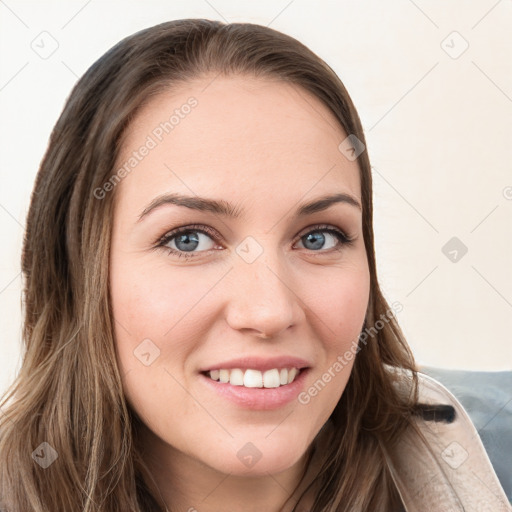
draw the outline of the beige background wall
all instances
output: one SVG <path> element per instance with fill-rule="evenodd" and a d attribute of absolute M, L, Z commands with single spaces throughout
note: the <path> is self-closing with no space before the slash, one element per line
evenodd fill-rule
<path fill-rule="evenodd" d="M 292 0 L 251 2 L 222 0 L 121 2 L 113 1 L 19 2 L 8 0 L 0 3 L 0 257 L 0 391 L 8 385 L 20 363 L 20 249 L 32 185 L 51 130 L 74 83 L 99 56 L 120 39 L 145 27 L 175 18 L 198 17 L 260 23 L 292 35 L 308 45 L 337 72 L 351 94 L 363 122 L 374 172 L 376 250 L 382 287 L 389 302 L 400 301 L 404 310 L 397 315 L 419 362 L 433 366 L 489 370 L 512 369 L 512 66 L 512 1 L 420 1 L 402 0 L 345 2 Z M 468 250 L 462 257 L 462 243 Z"/>

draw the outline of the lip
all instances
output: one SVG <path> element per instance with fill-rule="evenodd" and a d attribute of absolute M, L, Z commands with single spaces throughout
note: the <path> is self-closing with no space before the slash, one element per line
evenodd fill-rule
<path fill-rule="evenodd" d="M 311 367 L 311 363 L 304 359 L 291 356 L 265 357 L 248 356 L 239 358 L 214 364 L 200 369 L 199 372 L 203 373 L 213 370 L 240 368 L 242 370 L 252 369 L 262 371 L 264 371 L 276 368 L 279 369 L 296 367 L 294 368 L 301 369 Z"/>
<path fill-rule="evenodd" d="M 198 376 L 210 390 L 240 407 L 245 409 L 260 410 L 273 410 L 284 406 L 295 400 L 304 388 L 305 380 L 311 368 L 304 368 L 299 374 L 292 383 L 276 388 L 247 388 L 243 386 L 237 386 L 226 383 L 221 383 L 212 379 L 208 376 L 202 373 Z M 221 368 L 229 369 L 225 365 Z M 275 368 L 278 366 L 273 366 L 270 368 Z M 250 368 L 258 369 L 252 366 Z"/>

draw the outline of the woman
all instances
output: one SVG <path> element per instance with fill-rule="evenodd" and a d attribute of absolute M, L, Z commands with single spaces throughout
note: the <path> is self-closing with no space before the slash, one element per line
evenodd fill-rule
<path fill-rule="evenodd" d="M 25 317 L 23 366 L 9 394 L 0 434 L 0 473 L 2 508 L 8 511 L 274 511 L 364 511 L 485 510 L 510 510 L 475 429 L 456 400 L 440 384 L 419 374 L 394 314 L 401 304 L 388 305 L 378 286 L 373 243 L 371 171 L 361 124 L 347 91 L 331 69 L 298 41 L 268 28 L 250 24 L 226 24 L 205 20 L 178 20 L 146 29 L 120 42 L 95 63 L 75 86 L 55 127 L 34 187 L 23 251 Z"/>

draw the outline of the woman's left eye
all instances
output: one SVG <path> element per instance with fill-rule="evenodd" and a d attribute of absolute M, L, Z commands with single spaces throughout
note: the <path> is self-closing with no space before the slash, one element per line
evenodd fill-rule
<path fill-rule="evenodd" d="M 321 249 L 326 251 L 330 249 L 340 250 L 343 246 L 351 244 L 354 240 L 338 229 L 329 227 L 318 228 L 303 235 L 300 239 L 304 246 L 307 244 L 311 246 L 303 248 L 315 250 Z M 323 245 L 330 239 L 335 241 L 332 246 L 327 248 Z M 326 238 L 325 233 L 329 234 Z"/>
<path fill-rule="evenodd" d="M 220 239 L 214 230 L 205 226 L 197 226 L 196 225 L 179 228 L 164 235 L 158 242 L 155 248 L 160 247 L 167 250 L 172 255 L 189 258 L 196 256 L 196 252 L 206 252 L 213 249 L 215 245 L 214 241 Z M 315 226 L 299 237 L 299 242 L 302 243 L 302 248 L 308 249 L 314 252 L 330 252 L 333 250 L 341 250 L 344 246 L 352 244 L 355 239 L 348 236 L 339 229 L 329 226 Z"/>

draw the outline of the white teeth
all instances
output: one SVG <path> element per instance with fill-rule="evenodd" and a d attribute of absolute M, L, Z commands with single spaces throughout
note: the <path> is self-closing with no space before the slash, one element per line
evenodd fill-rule
<path fill-rule="evenodd" d="M 263 387 L 263 380 L 261 371 L 247 369 L 244 375 L 244 381 L 243 383 L 245 387 L 249 387 L 253 388 L 255 387 L 259 388 Z"/>
<path fill-rule="evenodd" d="M 228 369 L 213 370 L 208 373 L 211 379 L 236 386 L 242 386 L 252 388 L 275 388 L 292 383 L 299 373 L 297 368 L 272 369 L 262 372 L 258 370 L 251 369 L 243 370 L 238 368 L 230 370 Z"/>
<path fill-rule="evenodd" d="M 244 374 L 241 369 L 232 369 L 230 373 L 229 383 L 232 385 L 240 386 L 244 385 Z"/>
<path fill-rule="evenodd" d="M 295 368 L 292 368 L 288 373 L 288 383 L 292 383 L 295 378 L 298 372 L 299 371 Z"/>
<path fill-rule="evenodd" d="M 280 386 L 280 380 L 279 371 L 276 369 L 272 369 L 264 372 L 263 377 L 263 384 L 265 388 L 275 388 Z"/>

